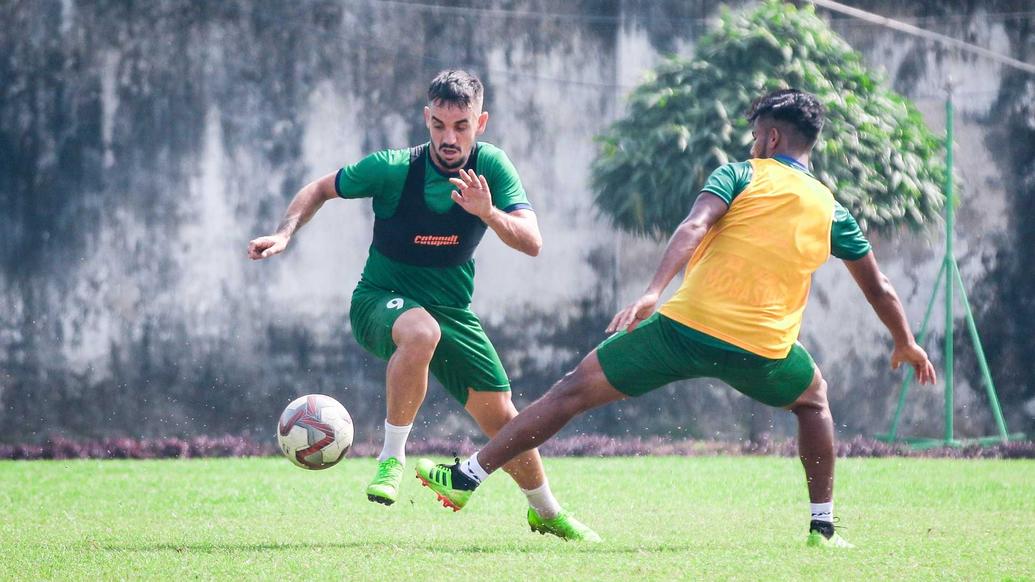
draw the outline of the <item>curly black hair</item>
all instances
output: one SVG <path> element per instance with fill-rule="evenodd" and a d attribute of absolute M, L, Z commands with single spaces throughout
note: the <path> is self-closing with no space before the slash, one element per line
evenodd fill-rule
<path fill-rule="evenodd" d="M 824 123 L 825 108 L 813 94 L 792 88 L 773 91 L 757 99 L 752 103 L 747 115 L 749 122 L 753 123 L 760 118 L 766 118 L 787 123 L 794 127 L 809 146 L 813 145 L 816 141 Z"/>
<path fill-rule="evenodd" d="M 431 82 L 427 95 L 428 103 L 441 103 L 466 108 L 480 104 L 483 94 L 483 85 L 478 77 L 463 70 L 443 70 Z"/>

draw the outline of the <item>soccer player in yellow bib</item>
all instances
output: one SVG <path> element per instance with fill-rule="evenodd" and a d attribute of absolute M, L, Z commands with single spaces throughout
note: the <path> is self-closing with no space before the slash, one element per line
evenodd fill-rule
<path fill-rule="evenodd" d="M 687 217 L 676 230 L 645 293 L 615 316 L 606 331 L 614 333 L 538 400 L 509 422 L 484 448 L 462 463 L 441 466 L 423 458 L 417 465 L 418 476 L 436 492 L 462 507 L 476 488 L 488 475 L 522 452 L 542 444 L 578 414 L 601 405 L 648 392 L 673 381 L 703 377 L 717 378 L 759 402 L 791 411 L 798 418 L 800 458 L 805 470 L 811 507 L 807 544 L 822 547 L 851 547 L 833 527 L 834 429 L 827 398 L 827 384 L 805 347 L 796 342 L 814 271 L 832 255 L 842 260 L 894 340 L 890 366 L 912 365 L 921 384 L 935 382 L 935 368 L 915 341 L 894 288 L 879 267 L 855 220 L 808 170 L 810 153 L 823 126 L 823 107 L 813 95 L 792 88 L 773 92 L 755 100 L 748 114 L 755 138 L 749 161 L 724 165 L 711 174 Z M 657 310 L 661 292 L 684 266 L 684 281 L 675 295 Z"/>

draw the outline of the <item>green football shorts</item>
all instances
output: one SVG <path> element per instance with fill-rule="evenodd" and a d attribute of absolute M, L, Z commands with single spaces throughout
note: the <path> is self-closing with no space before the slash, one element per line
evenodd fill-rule
<path fill-rule="evenodd" d="M 705 377 L 719 379 L 751 398 L 773 407 L 784 407 L 794 402 L 810 385 L 815 371 L 813 359 L 804 347 L 796 342 L 787 357 L 780 359 L 769 359 L 732 347 L 717 347 L 718 340 L 708 337 L 703 342 L 700 333 L 655 312 L 630 332 L 618 332 L 600 344 L 596 351 L 604 374 L 613 387 L 629 396 L 639 396 L 674 381 Z"/>
<path fill-rule="evenodd" d="M 430 363 L 430 372 L 460 404 L 467 404 L 468 388 L 478 391 L 510 391 L 510 383 L 498 354 L 486 335 L 476 314 L 471 309 L 423 305 L 403 295 L 366 284 L 360 283 L 353 293 L 350 311 L 350 320 L 354 337 L 365 350 L 387 361 L 397 348 L 392 338 L 392 327 L 399 316 L 410 309 L 423 308 L 439 323 L 441 338 Z"/>

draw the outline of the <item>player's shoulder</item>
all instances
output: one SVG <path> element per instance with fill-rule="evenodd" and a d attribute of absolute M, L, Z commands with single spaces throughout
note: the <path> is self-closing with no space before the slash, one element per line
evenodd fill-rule
<path fill-rule="evenodd" d="M 774 158 L 762 158 L 752 157 L 741 163 L 757 172 L 775 172 L 779 173 L 788 172 L 798 172 L 800 171 L 790 167 L 786 164 Z"/>
<path fill-rule="evenodd" d="M 509 158 L 504 150 L 501 147 L 489 142 L 477 141 L 478 153 L 478 158 L 480 162 L 483 159 L 490 161 L 510 160 Z"/>
<path fill-rule="evenodd" d="M 391 184 L 393 188 L 395 182 L 405 178 L 409 165 L 409 149 L 383 149 L 368 154 L 354 163 L 343 168 L 338 173 L 337 182 L 339 194 L 345 191 L 354 191 L 365 196 L 377 196 L 376 192 L 371 192 L 371 188 L 375 188 L 379 185 Z M 354 186 L 346 186 L 351 182 Z"/>
<path fill-rule="evenodd" d="M 732 181 L 743 186 L 750 182 L 753 178 L 755 171 L 754 160 L 750 159 L 742 161 L 729 161 L 715 168 L 711 175 L 711 179 L 724 179 Z"/>
<path fill-rule="evenodd" d="M 393 166 L 408 165 L 410 161 L 410 152 L 411 148 L 387 148 L 371 153 L 363 159 L 372 165 L 381 165 L 389 167 Z"/>
<path fill-rule="evenodd" d="M 752 171 L 754 167 L 753 163 L 754 159 L 746 159 L 748 160 L 736 161 L 729 161 L 717 167 L 717 170 L 736 172 Z"/>
<path fill-rule="evenodd" d="M 518 173 L 512 161 L 503 149 L 491 143 L 478 141 L 477 167 L 478 172 L 486 174 L 488 176 L 498 174 L 498 177 L 513 176 Z"/>
<path fill-rule="evenodd" d="M 831 197 L 833 201 L 833 221 L 836 223 L 840 223 L 855 222 L 854 218 L 848 209 L 839 202 L 831 193 Z M 828 193 L 829 189 L 827 189 Z"/>

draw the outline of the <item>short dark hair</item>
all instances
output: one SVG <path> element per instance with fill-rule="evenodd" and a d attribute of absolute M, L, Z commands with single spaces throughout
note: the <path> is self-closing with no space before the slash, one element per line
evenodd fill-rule
<path fill-rule="evenodd" d="M 442 103 L 465 108 L 480 104 L 483 94 L 483 86 L 478 77 L 463 70 L 444 70 L 437 74 L 430 84 L 427 95 L 428 103 Z"/>
<path fill-rule="evenodd" d="M 809 147 L 814 145 L 823 127 L 825 111 L 823 106 L 813 94 L 792 88 L 773 91 L 755 100 L 752 104 L 747 115 L 749 122 L 753 123 L 760 118 L 767 118 L 789 124 L 806 140 Z"/>

